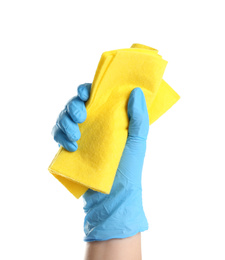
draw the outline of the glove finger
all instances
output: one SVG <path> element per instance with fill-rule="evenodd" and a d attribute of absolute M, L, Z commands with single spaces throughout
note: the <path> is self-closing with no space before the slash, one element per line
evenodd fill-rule
<path fill-rule="evenodd" d="M 68 139 L 72 142 L 74 142 L 80 139 L 81 135 L 78 124 L 74 122 L 68 114 L 66 110 L 64 109 L 60 114 L 58 118 L 56 123 L 59 127 L 66 135 Z"/>
<path fill-rule="evenodd" d="M 77 91 L 78 93 L 79 98 L 83 101 L 87 101 L 89 99 L 91 87 L 92 84 L 90 83 L 87 83 L 83 84 L 79 86 Z"/>
<path fill-rule="evenodd" d="M 57 143 L 61 145 L 67 150 L 71 152 L 73 152 L 77 150 L 78 148 L 78 146 L 76 142 L 72 142 L 68 140 L 67 136 L 63 132 L 57 125 L 55 125 L 52 130 L 52 134 L 54 138 L 54 139 Z"/>
<path fill-rule="evenodd" d="M 142 88 L 136 88 L 134 89 L 133 89 L 130 95 L 128 103 L 128 107 L 127 112 L 128 110 L 129 125 L 128 132 L 128 136 L 139 138 L 147 139 L 147 137 L 149 129 L 149 118 L 146 103 L 144 94 L 141 89 Z"/>
<path fill-rule="evenodd" d="M 87 112 L 85 107 L 85 103 L 77 96 L 75 96 L 66 104 L 65 108 L 67 112 L 75 123 L 80 123 L 84 122 L 87 116 Z"/>

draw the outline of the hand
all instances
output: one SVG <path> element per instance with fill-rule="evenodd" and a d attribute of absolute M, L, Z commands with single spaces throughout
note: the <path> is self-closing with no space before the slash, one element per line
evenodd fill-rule
<path fill-rule="evenodd" d="M 85 107 L 85 103 L 88 99 L 90 94 L 91 84 L 86 82 L 78 87 L 78 95 L 69 100 L 64 109 L 60 113 L 55 125 L 52 130 L 52 134 L 55 140 L 58 144 L 63 146 L 67 150 L 74 153 L 78 148 L 76 141 L 80 139 L 81 136 L 78 124 L 84 122 L 87 116 L 86 108 Z"/>
<path fill-rule="evenodd" d="M 149 129 L 149 119 L 144 94 L 140 88 L 135 88 L 130 95 L 127 109 L 129 121 L 128 136 L 127 140 L 117 171 L 111 191 L 109 195 L 94 191 L 90 189 L 83 195 L 84 203 L 84 210 L 86 214 L 84 222 L 85 241 L 101 241 L 116 238 L 122 238 L 129 237 L 148 229 L 148 223 L 143 210 L 142 203 L 142 193 L 141 180 L 143 163 L 146 149 L 146 141 Z M 69 151 L 75 151 L 78 149 L 76 142 L 80 137 L 79 128 L 77 124 L 85 121 L 86 117 L 86 111 L 84 101 L 88 100 L 90 92 L 91 84 L 83 84 L 78 87 L 78 96 L 71 99 L 60 114 L 56 124 L 53 128 L 52 133 L 56 142 L 57 142 Z"/>

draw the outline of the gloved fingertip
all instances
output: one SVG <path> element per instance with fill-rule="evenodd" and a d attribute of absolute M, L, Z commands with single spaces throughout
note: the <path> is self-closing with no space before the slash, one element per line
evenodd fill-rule
<path fill-rule="evenodd" d="M 75 152 L 78 148 L 78 147 L 77 143 L 71 143 L 68 149 L 70 152 Z"/>
<path fill-rule="evenodd" d="M 75 152 L 78 148 L 78 146 L 76 142 L 72 143 L 73 142 L 67 142 L 65 143 L 61 146 L 65 147 L 63 148 L 70 152 Z"/>
<path fill-rule="evenodd" d="M 145 117 L 147 113 L 147 108 L 144 94 L 141 88 L 138 87 L 134 89 L 131 92 L 128 103 L 128 113 L 129 119 L 132 117 L 138 119 L 143 118 L 143 112 Z"/>
<path fill-rule="evenodd" d="M 83 84 L 79 86 L 77 91 L 78 93 L 78 95 L 82 101 L 87 101 L 89 99 L 91 87 L 91 83 L 86 83 L 84 84 Z"/>
<path fill-rule="evenodd" d="M 148 133 L 149 127 L 149 119 L 147 107 L 145 97 L 143 92 L 141 88 L 138 87 L 132 90 L 129 98 L 127 110 L 128 114 L 129 122 L 129 133 L 130 135 L 139 137 L 146 138 Z"/>

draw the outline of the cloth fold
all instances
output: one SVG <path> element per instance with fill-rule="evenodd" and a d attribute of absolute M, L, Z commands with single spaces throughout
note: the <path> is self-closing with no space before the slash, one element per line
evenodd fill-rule
<path fill-rule="evenodd" d="M 51 174 L 56 178 L 77 198 L 86 192 L 88 188 L 104 193 L 109 194 L 112 186 L 119 163 L 127 138 L 129 121 L 127 114 L 127 104 L 130 93 L 135 87 L 140 87 L 144 93 L 147 105 L 150 125 L 155 121 L 178 101 L 180 96 L 162 79 L 167 63 L 158 52 L 156 49 L 140 44 L 134 44 L 129 48 L 104 52 L 101 57 L 93 81 L 89 100 L 86 102 L 87 118 L 83 123 L 79 125 L 81 137 L 77 142 L 78 146 L 78 150 L 74 152 L 70 152 L 61 147 L 59 149 L 48 169 Z"/>

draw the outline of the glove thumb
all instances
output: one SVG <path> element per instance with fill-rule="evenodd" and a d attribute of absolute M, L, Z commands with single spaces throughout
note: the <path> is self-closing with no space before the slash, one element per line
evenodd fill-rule
<path fill-rule="evenodd" d="M 147 108 L 145 98 L 141 88 L 134 88 L 131 93 L 128 102 L 127 110 L 129 121 L 128 133 L 128 137 L 126 143 L 119 165 L 118 170 L 124 174 L 129 181 L 139 187 L 141 187 L 141 183 L 142 169 L 145 155 L 146 147 L 146 141 L 149 129 L 149 120 Z"/>
<path fill-rule="evenodd" d="M 149 129 L 149 118 L 146 103 L 144 94 L 141 89 L 140 87 L 133 89 L 131 93 L 129 98 L 127 110 L 129 122 L 128 134 L 128 138 L 131 137 L 137 139 L 147 139 L 147 137 Z"/>

